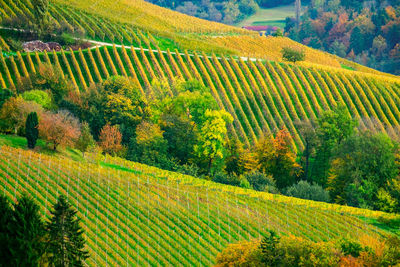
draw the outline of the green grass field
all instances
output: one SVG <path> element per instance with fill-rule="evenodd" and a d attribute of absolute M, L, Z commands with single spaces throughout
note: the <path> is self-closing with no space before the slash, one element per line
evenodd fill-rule
<path fill-rule="evenodd" d="M 249 26 L 265 25 L 276 26 L 283 28 L 285 25 L 284 20 L 285 22 L 286 17 L 294 17 L 295 13 L 294 3 L 293 5 L 281 6 L 273 8 L 261 8 L 253 15 L 249 17 L 237 24 L 238 27 Z"/>

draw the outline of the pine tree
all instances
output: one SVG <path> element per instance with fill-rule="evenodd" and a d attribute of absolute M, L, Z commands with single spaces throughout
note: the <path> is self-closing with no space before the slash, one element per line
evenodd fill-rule
<path fill-rule="evenodd" d="M 8 201 L 6 197 L 2 196 L 0 196 L 0 266 L 9 266 L 11 265 L 10 248 L 10 236 L 8 230 L 8 228 L 10 224 L 10 219 L 13 212 Z"/>
<path fill-rule="evenodd" d="M 38 127 L 39 123 L 38 122 L 38 117 L 36 112 L 32 112 L 27 116 L 26 123 L 26 135 L 28 146 L 28 148 L 32 149 L 35 148 L 38 137 L 39 132 Z"/>
<path fill-rule="evenodd" d="M 48 223 L 47 227 L 49 234 L 49 253 L 52 253 L 49 257 L 50 265 L 57 266 L 83 266 L 83 261 L 89 257 L 88 253 L 85 249 L 85 241 L 83 237 L 83 231 L 79 224 L 80 220 L 76 216 L 77 211 L 68 203 L 64 196 L 60 196 L 51 213 L 52 217 Z"/>
<path fill-rule="evenodd" d="M 46 235 L 45 226 L 40 214 L 40 207 L 34 202 L 32 198 L 23 195 L 15 205 L 14 203 L 14 211 L 10 219 L 8 230 L 10 240 L 9 245 L 11 260 L 11 264 L 8 266 L 39 266 L 45 255 L 45 239 Z"/>

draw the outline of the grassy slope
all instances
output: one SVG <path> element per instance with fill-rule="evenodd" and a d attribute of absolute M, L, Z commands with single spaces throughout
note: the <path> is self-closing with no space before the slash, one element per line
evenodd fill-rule
<path fill-rule="evenodd" d="M 282 28 L 285 26 L 284 22 L 287 17 L 293 17 L 295 13 L 294 5 L 289 5 L 285 6 L 281 6 L 272 8 L 261 8 L 253 15 L 238 23 L 236 26 L 240 27 L 247 26 L 264 25 L 277 26 Z"/>
<path fill-rule="evenodd" d="M 204 266 L 213 264 L 215 255 L 229 243 L 261 237 L 269 229 L 273 229 L 284 235 L 292 234 L 313 240 L 328 240 L 345 236 L 353 239 L 362 234 L 379 235 L 386 233 L 365 222 L 386 214 L 269 194 L 214 183 L 115 158 L 106 158 L 88 154 L 85 160 L 75 161 L 59 155 L 51 156 L 30 151 L 3 146 L 0 150 L 0 190 L 8 197 L 12 199 L 24 192 L 31 194 L 41 204 L 44 214 L 48 215 L 47 209 L 59 194 L 65 194 L 77 210 L 87 234 L 87 241 L 91 256 L 88 265 L 165 265 Z M 21 146 L 23 142 L 21 138 L 0 136 L 0 141 Z"/>

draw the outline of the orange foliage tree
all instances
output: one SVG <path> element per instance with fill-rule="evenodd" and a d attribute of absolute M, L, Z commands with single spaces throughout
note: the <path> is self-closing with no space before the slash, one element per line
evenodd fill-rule
<path fill-rule="evenodd" d="M 265 137 L 260 140 L 257 145 L 256 148 L 255 156 L 258 163 L 258 169 L 264 173 L 272 175 L 276 182 L 278 187 L 282 189 L 294 183 L 295 178 L 299 175 L 301 166 L 296 161 L 296 155 L 291 149 L 291 135 L 286 129 L 282 129 L 274 136 Z"/>
<path fill-rule="evenodd" d="M 99 146 L 103 149 L 104 153 L 115 155 L 122 151 L 123 147 L 121 144 L 122 140 L 122 135 L 119 130 L 117 125 L 111 126 L 110 124 L 106 124 L 101 130 L 100 132 L 99 141 Z"/>
<path fill-rule="evenodd" d="M 39 126 L 39 132 L 41 137 L 45 139 L 48 144 L 52 144 L 53 150 L 56 150 L 58 146 L 64 146 L 73 145 L 77 139 L 80 135 L 80 125 L 79 120 L 70 113 L 66 111 L 61 110 L 56 113 L 47 112 L 42 115 L 40 119 Z"/>

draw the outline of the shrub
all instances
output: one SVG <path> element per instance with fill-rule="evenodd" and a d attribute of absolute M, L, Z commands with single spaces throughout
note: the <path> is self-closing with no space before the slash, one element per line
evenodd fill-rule
<path fill-rule="evenodd" d="M 285 195 L 289 196 L 294 197 L 311 200 L 318 201 L 326 202 L 330 202 L 330 199 L 329 192 L 323 189 L 320 185 L 316 184 L 309 184 L 308 182 L 304 181 L 299 181 L 298 183 L 289 187 L 285 190 Z"/>
<path fill-rule="evenodd" d="M 236 186 L 240 186 L 241 180 L 240 182 L 240 177 L 236 176 L 238 175 L 223 173 L 225 172 L 219 172 L 215 174 L 213 178 L 213 181 L 218 183 L 230 185 Z"/>
<path fill-rule="evenodd" d="M 305 52 L 300 50 L 297 50 L 293 48 L 289 47 L 284 47 L 282 50 L 282 56 L 284 60 L 295 63 L 299 61 L 304 61 L 305 59 Z"/>
<path fill-rule="evenodd" d="M 278 193 L 274 179 L 269 175 L 256 171 L 253 172 L 249 173 L 248 173 L 244 176 L 246 179 L 250 184 L 254 190 L 261 191 L 265 191 L 271 193 Z"/>

